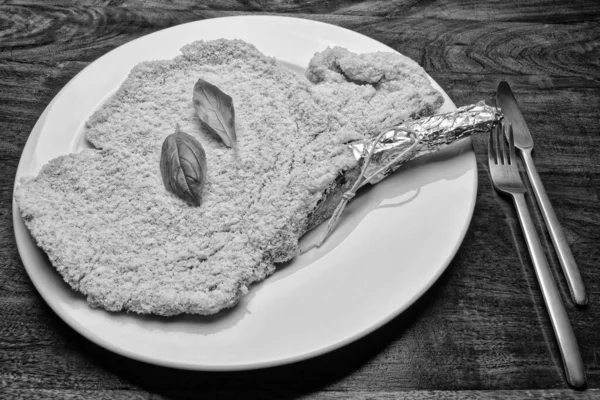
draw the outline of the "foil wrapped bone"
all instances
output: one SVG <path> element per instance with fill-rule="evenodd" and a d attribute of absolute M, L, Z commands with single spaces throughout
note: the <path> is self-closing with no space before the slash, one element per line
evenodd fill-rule
<path fill-rule="evenodd" d="M 372 184 L 379 182 L 407 161 L 425 154 L 437 151 L 459 140 L 480 132 L 488 132 L 494 124 L 502 118 L 502 114 L 498 108 L 489 106 L 481 101 L 477 103 L 461 107 L 451 112 L 434 115 L 414 120 L 410 120 L 392 128 L 376 137 L 353 142 L 348 145 L 359 162 L 368 162 L 364 177 L 374 175 L 366 181 Z M 383 167 L 383 171 L 376 172 Z"/>
<path fill-rule="evenodd" d="M 353 142 L 348 145 L 361 165 L 360 175 L 349 190 L 343 194 L 342 198 L 328 222 L 327 229 L 315 247 L 320 247 L 334 229 L 346 205 L 355 195 L 358 189 L 368 183 L 374 184 L 380 181 L 397 169 L 405 162 L 425 154 L 440 150 L 453 143 L 477 133 L 488 131 L 502 118 L 502 114 L 498 108 L 488 106 L 483 101 L 459 108 L 454 111 L 414 120 L 407 121 L 384 132 L 375 137 Z M 311 246 L 301 251 L 308 250 Z"/>

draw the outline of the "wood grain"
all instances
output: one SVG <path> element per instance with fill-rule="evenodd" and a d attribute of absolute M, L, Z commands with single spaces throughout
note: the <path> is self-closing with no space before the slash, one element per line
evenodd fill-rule
<path fill-rule="evenodd" d="M 275 398 L 364 399 L 512 398 L 583 399 L 600 398 L 600 245 L 600 3 L 596 1 L 450 1 L 325 1 L 321 0 L 229 1 L 53 1 L 0 1 L 0 398 L 119 399 Z M 489 180 L 484 138 L 475 138 L 479 185 L 473 218 L 461 249 L 437 283 L 406 312 L 372 334 L 337 351 L 303 362 L 271 369 L 229 373 L 200 373 L 152 366 L 113 354 L 78 335 L 51 311 L 28 280 L 16 247 L 12 225 L 12 191 L 20 154 L 38 117 L 56 94 L 76 74 L 100 56 L 125 43 L 152 32 L 182 23 L 223 16 L 259 14 L 286 15 L 332 23 L 365 34 L 419 61 L 459 106 L 491 97 L 500 79 L 510 82 L 536 141 L 535 161 L 550 198 L 567 235 L 591 299 L 587 309 L 573 307 L 548 235 L 542 235 L 542 243 L 566 304 L 586 366 L 588 389 L 579 393 L 568 388 L 563 375 L 561 361 L 512 203 L 494 191 Z M 542 226 L 541 214 L 530 198 L 530 207 L 538 227 Z"/>
<path fill-rule="evenodd" d="M 579 399 L 596 399 L 599 395 L 598 391 L 592 390 L 582 393 L 576 393 L 566 390 L 538 391 L 534 390 L 528 391 L 456 391 L 422 391 L 408 390 L 399 392 L 354 392 L 350 394 L 345 392 L 327 392 L 302 396 L 303 399 L 312 399 L 335 400 L 352 398 L 358 400 L 369 400 L 373 399 L 390 400 L 406 399 L 419 400 L 435 400 L 451 398 L 455 400 L 504 399 L 525 399 L 548 400 Z M 93 400 L 109 398 L 113 400 L 129 399 L 134 400 L 193 399 L 213 399 L 215 395 L 222 399 L 236 399 L 229 390 L 210 394 L 210 396 L 196 391 L 174 391 L 163 394 L 147 394 L 125 390 L 80 391 L 72 390 L 10 390 L 5 393 L 12 399 L 54 399 L 58 398 L 66 400 Z M 273 399 L 276 394 L 263 391 L 253 391 L 235 394 L 236 395 L 254 399 Z"/>

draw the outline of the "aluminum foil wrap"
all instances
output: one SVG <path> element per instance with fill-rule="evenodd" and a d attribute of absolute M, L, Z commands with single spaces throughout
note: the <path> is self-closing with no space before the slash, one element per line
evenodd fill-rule
<path fill-rule="evenodd" d="M 454 111 L 422 118 L 405 122 L 376 137 L 352 142 L 349 146 L 357 160 L 364 162 L 371 150 L 372 152 L 371 158 L 365 176 L 373 174 L 396 158 L 398 159 L 392 165 L 369 180 L 372 184 L 378 182 L 390 174 L 405 162 L 425 154 L 437 151 L 461 139 L 476 133 L 489 131 L 494 124 L 502 118 L 502 114 L 498 108 L 489 106 L 481 101 L 477 103 L 461 107 Z"/>

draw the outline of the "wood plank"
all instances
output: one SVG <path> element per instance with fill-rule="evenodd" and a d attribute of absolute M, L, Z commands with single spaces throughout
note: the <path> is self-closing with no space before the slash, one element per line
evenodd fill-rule
<path fill-rule="evenodd" d="M 318 393 L 298 394 L 297 398 L 308 400 L 313 399 L 332 400 L 343 399 L 364 400 L 377 399 L 386 400 L 390 399 L 433 400 L 442 399 L 465 400 L 488 399 L 538 399 L 542 400 L 597 399 L 600 394 L 597 390 L 578 392 L 570 390 L 540 390 L 518 391 L 507 390 L 493 391 L 412 391 L 383 391 L 343 392 L 329 391 Z M 192 399 L 197 400 L 218 398 L 223 399 L 233 399 L 246 398 L 270 400 L 289 398 L 289 393 L 281 393 L 270 391 L 233 392 L 224 390 L 208 394 L 197 391 L 169 391 L 161 393 L 148 393 L 123 390 L 88 390 L 84 391 L 68 390 L 38 390 L 20 389 L 18 390 L 8 390 L 5 394 L 16 400 L 40 399 L 91 400 L 109 399 L 114 400 L 127 399 L 135 400 Z"/>

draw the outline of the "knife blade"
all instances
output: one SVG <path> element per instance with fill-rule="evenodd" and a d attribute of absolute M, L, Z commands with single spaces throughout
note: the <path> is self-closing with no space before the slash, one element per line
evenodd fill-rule
<path fill-rule="evenodd" d="M 586 305 L 588 301 L 586 290 L 579 270 L 567 241 L 565 235 L 552 206 L 536 168 L 531 154 L 534 146 L 533 138 L 512 91 L 507 82 L 501 81 L 498 86 L 496 94 L 496 101 L 504 115 L 504 119 L 512 125 L 513 129 L 515 146 L 523 161 L 529 179 L 559 260 L 564 274 L 574 303 L 581 306 Z"/>

